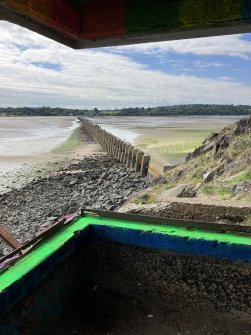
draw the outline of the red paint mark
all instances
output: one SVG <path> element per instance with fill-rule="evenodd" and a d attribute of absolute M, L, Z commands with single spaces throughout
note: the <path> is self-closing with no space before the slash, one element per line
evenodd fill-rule
<path fill-rule="evenodd" d="M 72 34 L 76 36 L 79 36 L 80 32 L 80 14 L 77 9 L 68 4 L 66 1 L 62 0 L 54 0 L 53 3 L 53 14 L 52 18 L 53 19 L 48 22 L 58 29 Z"/>
<path fill-rule="evenodd" d="M 105 38 L 117 36 L 124 36 L 126 33 L 124 26 L 125 18 L 125 0 L 93 0 L 87 5 L 83 7 L 82 14 L 82 29 L 81 38 L 92 40 L 100 39 Z"/>

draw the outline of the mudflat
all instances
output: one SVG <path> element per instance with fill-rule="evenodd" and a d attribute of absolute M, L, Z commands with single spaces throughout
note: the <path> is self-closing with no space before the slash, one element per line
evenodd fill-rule
<path fill-rule="evenodd" d="M 200 146 L 203 141 L 210 133 L 215 132 L 232 123 L 239 120 L 242 116 L 205 116 L 155 117 L 149 117 L 144 116 L 140 117 L 113 117 L 93 118 L 92 121 L 100 125 L 113 134 L 136 145 L 151 155 L 152 158 L 163 161 L 167 165 L 177 164 L 183 162 L 188 153 L 192 152 L 196 147 Z"/>
<path fill-rule="evenodd" d="M 39 170 L 38 175 L 42 173 L 52 169 L 54 164 L 65 159 L 75 158 L 82 153 L 83 149 L 87 150 L 86 155 L 90 149 L 83 146 L 82 151 L 76 146 L 71 148 L 70 158 L 68 150 L 55 151 L 55 148 L 62 146 L 65 141 L 69 141 L 71 136 L 78 128 L 76 117 L 0 117 L 0 194 L 5 192 L 14 187 L 25 184 L 27 178 L 35 176 Z"/>

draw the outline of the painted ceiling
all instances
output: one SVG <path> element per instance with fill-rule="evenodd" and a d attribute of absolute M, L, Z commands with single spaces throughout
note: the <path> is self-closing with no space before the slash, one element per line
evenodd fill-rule
<path fill-rule="evenodd" d="M 240 26 L 241 30 L 251 31 L 251 0 L 153 0 L 61 0 L 0 0 L 0 18 L 19 24 L 55 39 L 59 36 L 59 41 L 74 47 L 84 47 L 99 46 L 98 41 L 104 41 L 103 45 L 127 44 L 155 40 L 160 40 L 172 38 L 164 34 L 169 33 L 194 31 L 200 29 Z M 181 37 L 174 35 L 173 39 Z"/>

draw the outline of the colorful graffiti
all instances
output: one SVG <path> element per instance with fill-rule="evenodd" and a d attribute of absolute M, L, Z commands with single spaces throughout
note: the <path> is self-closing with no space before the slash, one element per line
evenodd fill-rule
<path fill-rule="evenodd" d="M 224 0 L 220 1 L 214 0 L 205 1 L 203 0 L 171 0 L 173 1 L 161 0 L 156 1 L 150 0 L 75 0 L 71 1 L 63 0 L 0 0 L 1 5 L 19 14 L 23 14 L 32 18 L 40 23 L 58 30 L 77 39 L 92 40 L 97 40 L 114 37 L 124 37 L 133 35 L 148 34 L 190 29 L 194 29 L 220 25 L 226 25 L 244 22 L 251 19 L 251 0 Z"/>

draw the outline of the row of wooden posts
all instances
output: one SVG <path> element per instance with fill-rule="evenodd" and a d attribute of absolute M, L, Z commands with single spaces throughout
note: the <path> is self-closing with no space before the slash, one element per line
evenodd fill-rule
<path fill-rule="evenodd" d="M 124 164 L 128 168 L 140 173 L 145 177 L 148 173 L 149 166 L 150 160 L 150 155 L 146 154 L 141 150 L 135 147 L 131 144 L 115 136 L 99 126 L 95 124 L 89 120 L 84 118 L 80 118 L 82 126 L 85 130 L 95 141 L 95 142 L 99 143 L 106 152 L 113 157 L 117 159 Z"/>

